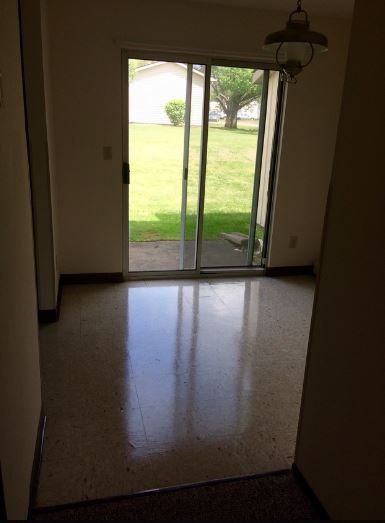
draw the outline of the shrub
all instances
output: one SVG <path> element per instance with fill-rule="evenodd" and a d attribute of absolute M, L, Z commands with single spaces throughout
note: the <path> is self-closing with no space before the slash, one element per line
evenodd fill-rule
<path fill-rule="evenodd" d="M 165 107 L 165 111 L 172 125 L 176 126 L 180 125 L 184 123 L 185 107 L 185 103 L 183 100 L 175 99 L 166 103 Z"/>

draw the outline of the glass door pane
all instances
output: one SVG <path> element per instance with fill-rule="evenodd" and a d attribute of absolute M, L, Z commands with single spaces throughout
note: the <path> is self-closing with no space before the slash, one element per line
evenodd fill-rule
<path fill-rule="evenodd" d="M 196 242 L 198 219 L 198 206 L 200 174 L 202 130 L 203 122 L 203 109 L 204 97 L 202 93 L 200 85 L 205 79 L 205 65 L 188 64 L 186 99 L 186 108 L 190 106 L 190 117 L 188 121 L 188 115 L 186 109 L 185 126 L 185 139 L 184 143 L 185 151 L 182 193 L 181 228 L 180 257 L 179 259 L 180 269 L 195 269 L 196 265 Z M 195 81 L 197 76 L 200 82 Z M 192 98 L 189 104 L 189 96 Z"/>
<path fill-rule="evenodd" d="M 200 133 L 202 123 L 204 88 L 204 71 L 201 66 L 165 61 L 129 59 L 129 152 L 130 174 L 129 199 L 129 271 L 170 271 L 195 268 L 195 239 L 196 235 Z"/>
<path fill-rule="evenodd" d="M 257 200 L 261 167 L 260 162 L 264 139 L 265 112 L 260 108 L 266 108 L 269 74 L 249 68 L 213 66 L 211 73 L 211 87 L 204 212 L 201 267 L 234 267 L 251 266 L 256 258 L 254 249 L 260 249 L 259 239 L 263 234 L 263 227 L 259 224 L 253 228 L 253 217 L 257 212 Z M 253 242 L 255 234 L 257 241 Z"/>

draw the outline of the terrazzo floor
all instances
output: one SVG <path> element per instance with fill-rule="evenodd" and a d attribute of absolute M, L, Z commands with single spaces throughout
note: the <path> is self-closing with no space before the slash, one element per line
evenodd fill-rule
<path fill-rule="evenodd" d="M 48 417 L 37 501 L 39 507 L 129 494 L 138 491 L 236 476 L 274 471 L 291 467 L 293 458 L 314 290 L 314 279 L 310 277 L 258 278 L 190 280 L 89 285 L 66 285 L 63 290 L 61 315 L 58 323 L 43 326 L 40 334 L 44 408 Z"/>

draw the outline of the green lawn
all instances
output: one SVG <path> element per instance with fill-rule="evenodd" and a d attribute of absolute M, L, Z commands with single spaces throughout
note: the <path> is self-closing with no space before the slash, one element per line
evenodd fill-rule
<path fill-rule="evenodd" d="M 166 240 L 178 240 L 180 236 L 180 221 L 183 149 L 183 128 L 164 125 L 130 124 L 129 132 L 131 177 L 129 208 L 130 220 L 130 240 L 135 241 Z M 236 130 L 223 129 L 223 124 L 211 124 L 209 131 L 204 227 L 203 239 L 217 239 L 222 232 L 240 232 L 248 234 L 252 196 L 257 135 L 256 127 L 244 125 Z M 190 158 L 187 209 L 187 239 L 194 239 L 195 235 L 198 192 L 198 180 L 200 141 L 200 128 L 193 127 L 191 131 L 190 146 Z M 258 226 L 257 236 L 263 239 L 263 228 Z"/>

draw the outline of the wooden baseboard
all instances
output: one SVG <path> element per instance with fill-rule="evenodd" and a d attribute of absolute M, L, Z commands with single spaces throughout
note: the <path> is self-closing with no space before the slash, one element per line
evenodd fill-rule
<path fill-rule="evenodd" d="M 62 283 L 60 277 L 59 281 L 59 285 L 57 297 L 56 308 L 49 310 L 38 310 L 38 319 L 39 323 L 53 323 L 59 321 L 62 292 Z"/>
<path fill-rule="evenodd" d="M 266 267 L 266 276 L 275 277 L 281 276 L 298 275 L 314 275 L 314 267 L 311 265 L 307 266 L 294 266 L 272 267 Z"/>
<path fill-rule="evenodd" d="M 297 465 L 293 462 L 292 468 L 292 472 L 297 481 L 306 494 L 313 504 L 317 511 L 321 516 L 321 520 L 329 520 L 331 519 L 329 515 L 312 489 L 300 471 Z"/>
<path fill-rule="evenodd" d="M 56 309 L 48 310 L 38 310 L 38 318 L 40 323 L 50 323 L 58 321 L 60 313 L 61 298 L 62 292 L 62 286 L 65 284 L 83 284 L 116 283 L 124 282 L 123 273 L 81 273 L 79 274 L 62 274 L 60 277 Z M 285 267 L 269 267 L 265 269 L 265 276 L 275 277 L 294 275 L 314 275 L 314 270 L 313 266 L 289 266 Z"/>
<path fill-rule="evenodd" d="M 83 273 L 79 274 L 62 274 L 60 278 L 61 284 L 78 284 L 101 283 L 118 283 L 124 281 L 123 274 L 121 273 Z"/>
<path fill-rule="evenodd" d="M 30 510 L 36 505 L 37 495 L 37 491 L 39 479 L 42 457 L 44 441 L 45 430 L 46 424 L 46 416 L 43 410 L 41 410 L 38 427 L 35 448 L 34 457 L 31 475 L 30 488 Z"/>
<path fill-rule="evenodd" d="M 43 310 L 38 310 L 38 317 L 39 323 L 50 323 L 57 322 L 59 319 L 63 284 L 78 284 L 101 283 L 117 283 L 125 281 L 122 273 L 90 273 L 88 274 L 63 274 L 60 276 L 57 300 L 57 304 L 55 309 Z"/>
<path fill-rule="evenodd" d="M 57 309 L 52 309 L 50 310 L 39 310 L 38 313 L 38 319 L 39 323 L 52 323 L 58 321 L 58 314 Z"/>
<path fill-rule="evenodd" d="M 0 520 L 3 521 L 7 520 L 7 515 L 5 499 L 5 498 L 2 475 L 1 464 L 0 465 Z"/>

